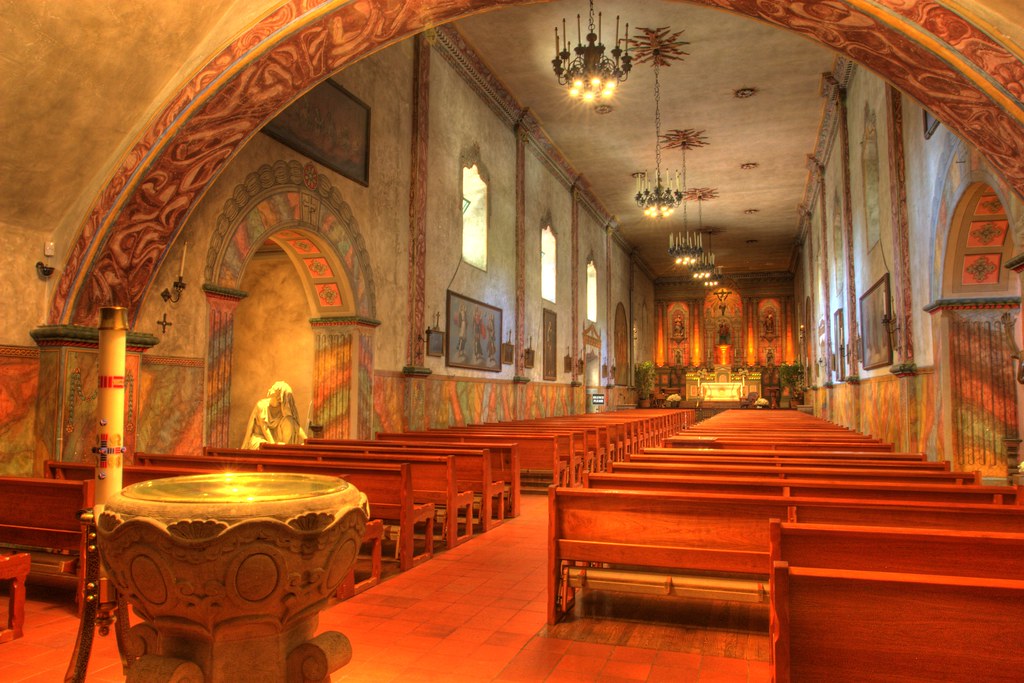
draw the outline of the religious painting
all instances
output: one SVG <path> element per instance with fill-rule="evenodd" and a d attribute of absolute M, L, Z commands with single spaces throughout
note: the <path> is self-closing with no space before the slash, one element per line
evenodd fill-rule
<path fill-rule="evenodd" d="M 498 354 L 502 329 L 502 311 L 498 308 L 455 293 L 449 290 L 447 294 L 447 316 L 448 342 L 446 346 L 446 366 L 497 372 L 501 371 L 501 362 Z"/>
<path fill-rule="evenodd" d="M 511 342 L 511 333 L 510 331 L 508 341 L 501 344 L 501 361 L 503 365 L 509 365 L 514 363 L 514 354 L 515 346 Z"/>
<path fill-rule="evenodd" d="M 688 307 L 684 302 L 673 302 L 668 304 L 666 311 L 667 321 L 666 338 L 665 342 L 666 356 L 665 363 L 670 366 L 681 367 L 689 360 L 688 330 L 690 321 Z"/>
<path fill-rule="evenodd" d="M 542 321 L 543 327 L 542 349 L 543 353 L 542 361 L 543 365 L 543 372 L 542 376 L 544 380 L 557 380 L 557 316 L 555 312 L 546 308 L 543 311 L 543 317 Z"/>
<path fill-rule="evenodd" d="M 263 128 L 264 133 L 336 172 L 364 186 L 368 185 L 370 130 L 370 110 L 368 106 L 329 78 L 286 109 Z"/>
<path fill-rule="evenodd" d="M 885 273 L 860 299 L 860 309 L 862 332 L 862 361 L 864 369 L 871 369 L 892 364 L 892 350 L 888 332 L 883 321 L 891 319 L 891 310 L 889 274 Z"/>
<path fill-rule="evenodd" d="M 429 328 L 426 332 L 426 355 L 440 357 L 444 355 L 444 346 L 445 334 L 443 331 Z"/>

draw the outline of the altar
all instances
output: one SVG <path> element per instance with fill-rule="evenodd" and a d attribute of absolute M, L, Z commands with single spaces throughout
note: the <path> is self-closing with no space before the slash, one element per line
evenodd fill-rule
<path fill-rule="evenodd" d="M 702 401 L 709 402 L 723 402 L 721 401 L 733 402 L 738 401 L 745 396 L 744 391 L 744 385 L 742 381 L 720 382 L 715 381 L 713 382 L 700 382 L 699 397 Z"/>

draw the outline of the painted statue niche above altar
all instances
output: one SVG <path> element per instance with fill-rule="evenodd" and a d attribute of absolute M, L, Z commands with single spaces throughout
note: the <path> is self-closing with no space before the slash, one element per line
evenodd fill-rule
<path fill-rule="evenodd" d="M 780 328 L 780 316 L 781 304 L 776 298 L 761 299 L 757 306 L 757 353 L 758 363 L 763 366 L 769 365 L 769 358 L 773 362 L 780 357 L 780 340 L 782 336 Z"/>
<path fill-rule="evenodd" d="M 743 318 L 741 298 L 736 292 L 726 287 L 720 287 L 708 293 L 704 300 L 704 338 L 706 353 L 706 365 L 731 366 L 735 363 L 735 347 L 743 343 L 741 334 Z"/>
<path fill-rule="evenodd" d="M 666 311 L 665 347 L 666 351 L 664 364 L 675 367 L 682 367 L 691 363 L 689 337 L 690 314 L 688 306 L 681 302 L 673 302 L 668 304 Z"/>

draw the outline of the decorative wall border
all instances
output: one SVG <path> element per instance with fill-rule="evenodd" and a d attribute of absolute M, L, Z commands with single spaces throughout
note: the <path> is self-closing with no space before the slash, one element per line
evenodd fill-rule
<path fill-rule="evenodd" d="M 205 367 L 205 358 L 178 357 L 168 356 L 155 356 L 143 355 L 142 360 L 142 366 L 168 366 L 197 368 L 201 369 Z"/>
<path fill-rule="evenodd" d="M 37 359 L 41 356 L 39 348 L 15 346 L 11 345 L 0 345 L 0 357 L 11 358 L 32 358 Z"/>

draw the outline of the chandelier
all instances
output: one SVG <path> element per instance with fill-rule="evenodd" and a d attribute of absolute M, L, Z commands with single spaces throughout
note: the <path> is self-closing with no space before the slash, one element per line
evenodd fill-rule
<path fill-rule="evenodd" d="M 707 140 L 703 130 L 685 129 L 687 130 L 672 129 L 659 137 L 667 148 L 679 148 L 682 152 L 681 190 L 684 196 L 682 204 L 683 212 L 683 232 L 669 233 L 669 254 L 674 258 L 677 265 L 691 266 L 697 262 L 703 252 L 702 228 L 695 233 L 689 233 L 687 206 L 686 202 L 695 198 L 687 188 L 686 150 L 706 146 Z M 704 193 L 711 191 L 710 188 L 700 188 L 701 192 L 696 195 L 697 200 L 703 198 Z"/>
<path fill-rule="evenodd" d="M 677 39 L 683 32 L 669 33 L 668 28 L 651 29 L 641 28 L 639 36 L 633 40 L 638 61 L 652 63 L 654 68 L 655 123 L 656 137 L 656 166 L 653 182 L 646 172 L 634 174 L 636 181 L 635 201 L 648 217 L 664 218 L 672 214 L 684 197 L 679 173 L 668 173 L 663 177 L 661 166 L 661 131 L 659 70 L 661 66 L 668 66 L 672 60 L 681 60 L 687 53 L 682 50 L 682 46 L 689 43 Z"/>
<path fill-rule="evenodd" d="M 693 279 L 702 282 L 708 286 L 715 286 L 710 284 L 713 281 L 717 282 L 716 276 L 721 272 L 715 265 L 715 256 L 711 249 L 711 232 L 709 229 L 708 234 L 708 249 L 702 253 L 696 263 L 690 266 L 690 271 Z M 699 213 L 702 200 L 697 194 L 698 207 Z"/>
<path fill-rule="evenodd" d="M 632 59 L 629 54 L 629 26 L 627 22 L 623 41 L 626 45 L 625 51 L 619 46 L 619 16 L 616 17 L 615 43 L 609 57 L 605 55 L 605 46 L 601 41 L 601 13 L 598 13 L 598 23 L 595 31 L 593 0 L 589 2 L 587 45 L 582 43 L 581 17 L 577 14 L 578 43 L 571 52 L 564 18 L 562 22 L 562 37 L 555 26 L 555 56 L 551 63 L 560 85 L 567 86 L 570 97 L 590 103 L 611 98 L 618 83 L 626 80 L 632 65 Z"/>

